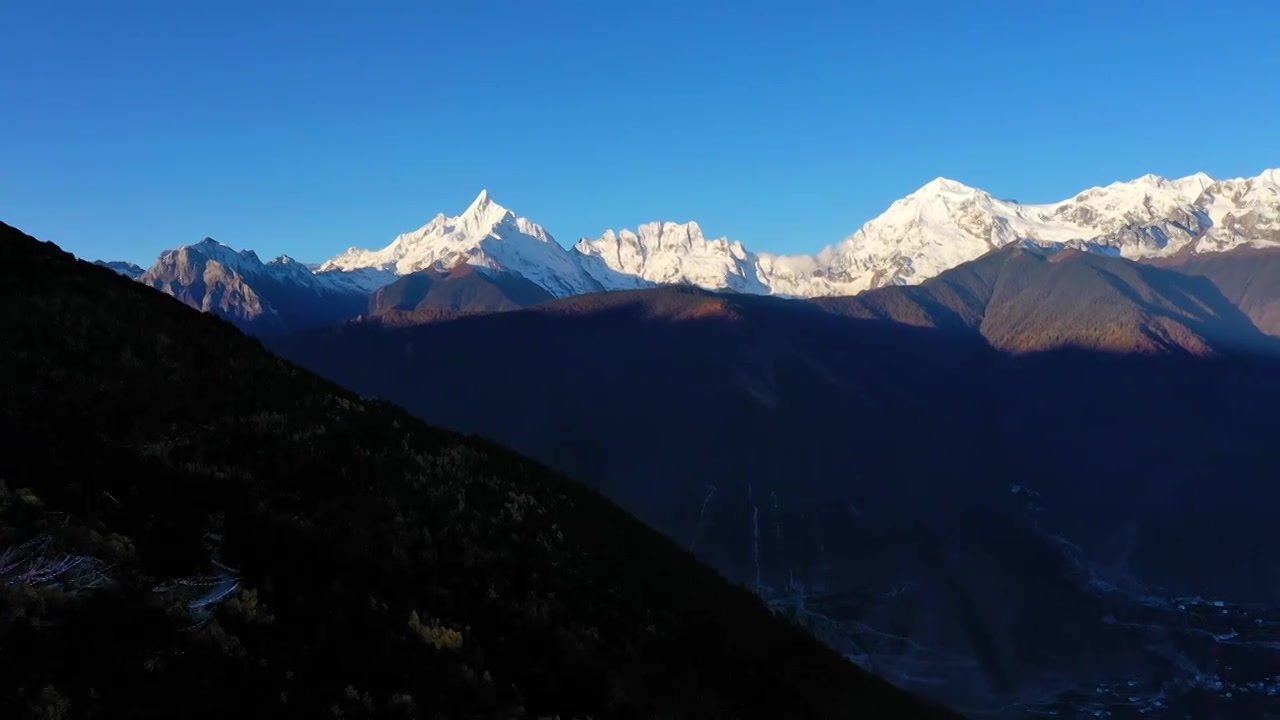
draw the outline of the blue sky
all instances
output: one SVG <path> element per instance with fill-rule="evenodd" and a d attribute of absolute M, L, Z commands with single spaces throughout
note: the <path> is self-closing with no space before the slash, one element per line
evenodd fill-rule
<path fill-rule="evenodd" d="M 441 212 L 457 213 L 486 186 L 499 202 L 547 226 L 562 242 L 655 219 L 698 220 L 708 233 L 740 239 L 753 249 L 805 253 L 837 241 L 898 198 L 940 174 L 1022 201 L 1057 200 L 1086 187 L 1145 174 L 1243 176 L 1280 164 L 1280 3 L 1109 0 L 840 2 L 725 0 L 528 0 L 115 2 L 49 0 L 0 6 L 0 98 L 0 219 L 88 258 L 122 258 L 149 264 L 160 250 L 212 236 L 232 245 L 319 261 L 351 245 L 379 246 Z"/>

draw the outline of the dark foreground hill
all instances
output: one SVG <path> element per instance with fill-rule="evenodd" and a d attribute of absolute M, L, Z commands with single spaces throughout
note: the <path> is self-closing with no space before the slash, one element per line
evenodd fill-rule
<path fill-rule="evenodd" d="M 967 285 L 950 285 L 953 297 L 974 299 L 974 312 L 938 293 L 918 304 L 943 322 L 849 317 L 809 302 L 669 288 L 568 298 L 534 308 L 392 330 L 363 323 L 275 341 L 272 347 L 361 392 L 392 399 L 433 422 L 495 438 L 582 478 L 734 579 L 804 620 L 815 633 L 875 671 L 979 716 L 1026 717 L 1150 711 L 1142 717 L 1254 717 L 1280 685 L 1280 650 L 1271 621 L 1238 608 L 1280 608 L 1280 566 L 1271 550 L 1280 539 L 1273 430 L 1265 420 L 1280 403 L 1280 366 L 1235 355 L 1235 340 L 1267 341 L 1259 332 L 1220 335 L 1195 303 L 1165 304 L 1184 285 L 1154 286 L 1166 271 L 1009 253 L 1039 283 L 1012 294 L 1020 274 L 996 267 Z M 993 348 L 981 330 L 993 306 L 1029 321 L 1039 314 L 1069 347 L 1049 352 L 1005 352 Z M 1092 322 L 1052 322 L 1069 298 L 1124 298 L 1112 278 L 1142 301 L 1090 303 Z M 1133 342 L 1127 354 L 1070 349 L 1090 337 Z M 1201 615 L 1187 595 L 1227 603 Z M 1035 321 L 1000 324 L 1042 336 Z"/>
<path fill-rule="evenodd" d="M 0 377 L 0 433 L 6 445 L 0 469 L 0 717 L 449 717 L 746 718 L 946 717 L 846 661 L 601 497 L 500 446 L 431 428 L 388 404 L 366 401 L 271 355 L 231 325 L 0 224 Z"/>

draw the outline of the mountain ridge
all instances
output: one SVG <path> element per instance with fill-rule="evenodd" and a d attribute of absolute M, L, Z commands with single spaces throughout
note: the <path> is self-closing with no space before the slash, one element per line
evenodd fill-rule
<path fill-rule="evenodd" d="M 1093 253 L 1159 263 L 1172 257 L 1208 255 L 1280 246 L 1280 172 L 1268 169 L 1256 177 L 1216 180 L 1202 173 L 1172 180 L 1154 175 L 1089 188 L 1059 202 L 1024 205 L 940 176 L 902 198 L 846 238 L 811 255 L 784 255 L 754 251 L 727 237 L 708 237 L 698 222 L 647 222 L 634 229 L 608 230 L 596 238 L 581 238 L 566 249 L 542 226 L 497 203 L 488 191 L 483 189 L 460 215 L 441 214 L 376 251 L 353 248 L 313 267 L 295 263 L 297 274 L 276 273 L 272 277 L 332 292 L 372 292 L 406 274 L 429 268 L 444 272 L 462 262 L 523 276 L 555 297 L 674 284 L 741 293 L 803 297 L 845 296 L 885 286 L 917 284 L 997 248 L 1017 243 L 1071 247 Z M 255 266 L 240 254 L 209 248 L 232 265 Z M 241 314 L 249 319 L 263 313 L 248 296 Z M 167 292 L 183 294 L 183 284 L 170 278 Z M 191 302 L 204 304 L 201 293 L 187 293 Z M 244 285 L 255 291 L 254 282 L 246 276 Z"/>
<path fill-rule="evenodd" d="M 374 273 L 365 269 L 352 272 L 316 272 L 286 255 L 264 263 L 252 250 L 236 250 L 211 238 L 206 238 L 197 243 L 165 251 L 153 266 L 135 278 L 138 282 L 160 290 L 197 309 L 219 315 L 250 331 L 269 334 L 329 324 L 350 318 L 365 306 L 367 288 Z"/>
<path fill-rule="evenodd" d="M 399 235 L 383 249 L 374 251 L 353 248 L 320 265 L 319 272 L 339 270 L 349 271 L 374 270 L 402 275 L 430 268 L 445 270 L 464 260 L 470 264 L 518 273 L 558 297 L 603 289 L 542 226 L 498 204 L 486 190 L 482 190 L 461 214 L 451 217 L 441 214 L 416 230 Z"/>
<path fill-rule="evenodd" d="M 887 286 L 851 296 L 809 299 L 827 310 L 852 317 L 884 319 L 907 324 L 978 332 L 999 351 L 1022 353 L 1068 348 L 1121 353 L 1256 354 L 1280 357 L 1280 342 L 1266 333 L 1209 279 L 1167 268 L 1061 246 L 1046 247 L 1032 242 L 1007 245 L 916 285 Z"/>

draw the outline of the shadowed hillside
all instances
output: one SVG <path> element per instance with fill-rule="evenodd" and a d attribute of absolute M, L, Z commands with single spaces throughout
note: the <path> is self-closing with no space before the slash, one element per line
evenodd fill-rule
<path fill-rule="evenodd" d="M 224 322 L 0 224 L 0 324 L 6 343 L 0 358 L 0 428 L 8 448 L 0 459 L 0 714 L 6 717 L 627 717 L 940 717 L 944 716 L 858 669 L 597 495 L 500 446 L 432 428 L 387 404 L 364 400 L 275 357 Z"/>
<path fill-rule="evenodd" d="M 1206 278 L 1231 302 L 1247 315 L 1260 330 L 1272 336 L 1280 337 L 1280 250 L 1240 248 L 1229 253 L 1185 254 L 1152 263 L 1180 272 Z"/>
<path fill-rule="evenodd" d="M 1199 355 L 1234 351 L 1277 352 L 1277 344 L 1258 330 L 1251 321 L 1219 288 L 1205 278 L 1108 256 L 1069 249 L 1048 250 L 1034 247 L 1009 246 L 946 272 L 918 286 L 887 287 L 852 297 L 817 299 L 813 302 L 831 311 L 854 317 L 887 319 L 914 325 L 976 329 L 996 348 L 1012 352 L 1032 352 L 1064 348 L 1130 353 L 1184 352 Z"/>
<path fill-rule="evenodd" d="M 271 335 L 323 326 L 355 318 L 365 307 L 368 297 L 359 287 L 349 282 L 336 283 L 318 281 L 302 264 L 284 256 L 263 264 L 252 251 L 235 251 L 209 237 L 200 242 L 162 253 L 153 266 L 134 278 L 143 284 L 158 289 L 192 307 L 224 318 L 243 330 L 258 335 Z"/>
<path fill-rule="evenodd" d="M 423 314 L 433 311 L 487 312 L 522 308 L 552 299 L 552 295 L 539 286 L 519 275 L 477 267 L 460 261 L 454 268 L 446 271 L 427 269 L 403 276 L 376 291 L 370 299 L 370 315 L 381 315 L 395 311 L 406 315 Z"/>
<path fill-rule="evenodd" d="M 727 574 L 802 619 L 821 637 L 874 670 L 968 711 L 1041 706 L 1062 693 L 1119 678 L 1184 678 L 1188 666 L 1211 672 L 1219 660 L 1203 648 L 1169 651 L 1106 619 L 1157 596 L 1198 595 L 1254 603 L 1280 600 L 1280 566 L 1264 550 L 1280 539 L 1270 519 L 1280 508 L 1271 470 L 1269 425 L 1253 421 L 1280 403 L 1277 365 L 1220 351 L 1217 317 L 1233 317 L 1193 280 L 1185 284 L 1156 269 L 1010 251 L 958 269 L 942 283 L 870 293 L 846 302 L 867 315 L 917 318 L 921 327 L 830 312 L 819 303 L 671 288 L 581 296 L 524 310 L 394 330 L 353 324 L 273 341 L 271 347 L 364 394 L 390 398 L 433 422 L 496 438 L 584 479 Z M 1039 336 L 1018 306 L 1027 302 L 1045 312 L 1079 294 L 1072 287 L 1097 292 L 1093 325 L 1058 324 L 1082 346 L 1118 327 L 1133 352 L 998 352 L 978 330 L 1004 328 L 999 337 Z M 1274 659 L 1238 664 L 1263 678 Z M 1025 273 L 1047 285 L 1019 284 Z M 1133 297 L 1119 307 L 1102 301 Z"/>

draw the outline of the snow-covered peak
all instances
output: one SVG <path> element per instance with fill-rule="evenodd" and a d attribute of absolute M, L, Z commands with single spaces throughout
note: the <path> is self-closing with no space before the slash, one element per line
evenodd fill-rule
<path fill-rule="evenodd" d="M 921 197 L 935 195 L 967 195 L 982 192 L 958 181 L 939 176 L 930 181 L 907 197 Z"/>
<path fill-rule="evenodd" d="M 639 225 L 636 230 L 624 229 L 617 231 L 608 228 L 602 235 L 600 240 L 611 241 L 623 240 L 642 244 L 654 250 L 679 249 L 688 251 L 701 249 L 704 245 L 710 245 L 727 247 L 734 245 L 740 247 L 740 243 L 733 243 L 726 238 L 707 239 L 700 225 L 695 220 L 683 223 L 669 222 L 652 222 Z M 580 238 L 577 246 L 584 249 L 600 241 L 593 241 L 587 238 Z"/>
<path fill-rule="evenodd" d="M 655 284 L 691 284 L 710 289 L 721 289 L 762 294 L 770 292 L 768 286 L 761 277 L 757 257 L 739 242 L 723 237 L 708 239 L 697 222 L 653 222 L 642 224 L 635 230 L 607 230 L 597 239 L 582 238 L 573 246 L 580 263 L 603 286 L 610 289 L 623 289 Z"/>
<path fill-rule="evenodd" d="M 491 207 L 495 207 L 505 212 L 506 210 L 492 200 L 492 197 L 487 189 L 482 189 L 477 196 L 462 215 L 469 215 L 482 214 Z"/>
<path fill-rule="evenodd" d="M 1272 222 L 1280 213 L 1280 171 L 1268 170 L 1257 178 L 1218 182 L 1203 172 L 1172 180 L 1155 174 L 1093 187 L 1058 202 L 1030 204 L 1001 199 L 985 191 L 945 177 L 937 177 L 902 198 L 844 240 L 813 255 L 783 256 L 751 252 L 725 239 L 708 240 L 695 223 L 650 223 L 633 230 L 607 231 L 595 240 L 582 239 L 574 246 L 586 268 L 607 287 L 634 287 L 646 284 L 691 283 L 706 287 L 797 296 L 851 294 L 882 285 L 917 283 L 1014 241 L 1038 247 L 1068 247 L 1137 259 L 1168 256 L 1189 248 L 1197 252 L 1227 249 L 1246 243 L 1256 246 L 1280 243 L 1280 232 Z"/>
<path fill-rule="evenodd" d="M 281 279 L 289 279 L 299 282 L 310 282 L 316 276 L 315 272 L 302 263 L 287 255 L 281 255 L 264 264 L 265 268 L 273 275 Z"/>
<path fill-rule="evenodd" d="M 470 235 L 488 235 L 499 231 L 502 225 L 518 220 L 513 212 L 494 201 L 487 190 L 482 190 L 462 214 L 456 218 L 456 224 L 461 232 Z M 546 239 L 546 232 L 542 231 L 541 239 Z"/>
<path fill-rule="evenodd" d="M 794 296 L 851 294 L 882 285 L 917 283 L 1012 242 L 1037 247 L 1067 247 L 1136 259 L 1168 256 L 1182 252 L 1220 252 L 1243 246 L 1280 247 L 1280 169 L 1269 169 L 1254 177 L 1218 181 L 1203 172 L 1172 180 L 1155 174 L 1093 187 L 1058 202 L 1032 204 L 1003 199 L 947 177 L 937 177 L 897 201 L 845 239 L 813 255 L 784 256 L 753 252 L 726 237 L 710 237 L 697 222 L 648 222 L 632 229 L 607 230 L 595 239 L 581 238 L 570 251 L 562 248 L 543 227 L 497 203 L 484 189 L 456 216 L 441 214 L 378 250 L 353 248 L 318 266 L 304 265 L 284 255 L 265 264 L 252 251 L 238 251 L 211 239 L 165 253 L 160 260 L 174 266 L 226 268 L 246 277 L 265 277 L 355 293 L 369 293 L 398 276 L 427 268 L 447 270 L 460 263 L 518 274 L 558 296 L 609 289 L 646 287 L 661 284 L 691 284 L 711 289 Z"/>
<path fill-rule="evenodd" d="M 1196 208 L 1210 219 L 1211 229 L 1191 246 L 1196 253 L 1221 252 L 1244 246 L 1259 248 L 1280 247 L 1280 169 L 1269 169 L 1252 178 L 1240 178 L 1215 182 L 1208 186 L 1196 201 Z"/>
<path fill-rule="evenodd" d="M 1115 187 L 1128 185 L 1133 186 L 1167 187 L 1169 181 L 1165 178 L 1156 174 L 1148 173 L 1134 180 L 1127 182 L 1119 182 L 1113 183 L 1110 187 Z"/>
<path fill-rule="evenodd" d="M 1185 197 L 1193 200 L 1199 197 L 1201 193 L 1216 181 L 1213 178 L 1202 172 L 1198 172 L 1192 175 L 1169 182 L 1171 186 Z"/>
<path fill-rule="evenodd" d="M 919 282 L 1010 242 L 1029 240 L 1037 244 L 1056 243 L 1135 259 L 1170 256 L 1190 247 L 1195 252 L 1221 251 L 1244 244 L 1267 246 L 1280 243 L 1280 205 L 1266 189 L 1276 186 L 1277 170 L 1267 170 L 1256 178 L 1219 182 L 1203 172 L 1172 180 L 1153 174 L 1088 189 L 1060 202 L 1027 205 L 998 199 L 985 192 L 940 177 L 897 202 L 844 241 L 817 254 L 817 265 L 822 269 L 810 278 L 800 277 L 784 290 L 778 282 L 770 282 L 773 290 L 806 295 L 856 292 L 881 285 Z"/>
<path fill-rule="evenodd" d="M 975 205 L 988 206 L 1004 203 L 984 191 L 944 177 L 938 177 L 894 203 L 890 207 L 879 219 L 898 222 L 908 217 L 921 218 L 948 215 L 956 209 Z"/>
<path fill-rule="evenodd" d="M 446 270 L 462 262 L 478 266 L 504 270 L 521 275 L 555 295 L 561 296 L 597 290 L 601 287 L 542 226 L 509 210 L 495 201 L 487 190 L 482 190 L 461 214 L 450 217 L 442 213 L 416 230 L 399 235 L 388 245 L 379 250 L 353 248 L 319 266 L 321 271 L 376 271 L 389 274 L 402 275 L 429 268 Z"/>

